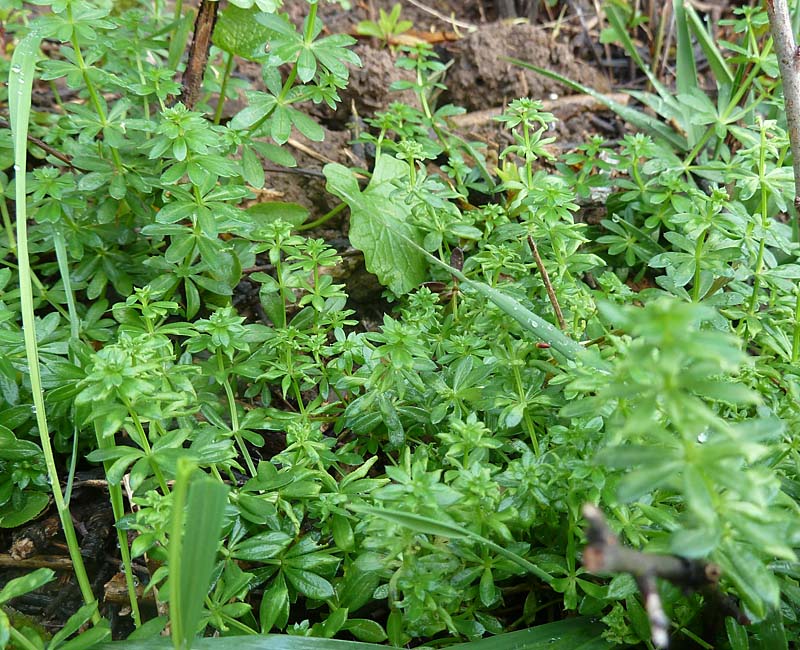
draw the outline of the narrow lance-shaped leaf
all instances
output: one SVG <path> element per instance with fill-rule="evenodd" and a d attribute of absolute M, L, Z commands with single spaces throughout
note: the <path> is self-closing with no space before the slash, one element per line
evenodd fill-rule
<path fill-rule="evenodd" d="M 430 518 L 422 515 L 387 509 L 381 509 L 355 504 L 347 506 L 354 511 L 380 517 L 392 522 L 422 533 L 457 539 L 468 539 L 486 546 L 515 563 L 548 584 L 552 582 L 552 576 L 531 562 L 484 537 L 457 524 Z"/>

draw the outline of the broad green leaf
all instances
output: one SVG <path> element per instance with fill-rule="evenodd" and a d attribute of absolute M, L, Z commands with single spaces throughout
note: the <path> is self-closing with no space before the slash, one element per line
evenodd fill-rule
<path fill-rule="evenodd" d="M 358 640 L 373 643 L 380 643 L 386 639 L 387 635 L 383 628 L 378 622 L 368 619 L 350 619 L 344 625 L 342 629 L 350 633 Z"/>
<path fill-rule="evenodd" d="M 244 180 L 255 188 L 261 189 L 265 182 L 265 172 L 262 164 L 251 147 L 243 146 L 242 153 L 242 172 Z"/>
<path fill-rule="evenodd" d="M 307 218 L 309 213 L 308 209 L 301 205 L 296 203 L 286 202 L 265 202 L 255 204 L 246 210 L 247 215 L 251 217 L 257 227 L 264 227 L 279 219 L 291 224 L 296 227 L 304 223 Z"/>
<path fill-rule="evenodd" d="M 285 567 L 283 572 L 290 584 L 299 592 L 309 598 L 317 600 L 323 600 L 330 598 L 334 595 L 334 590 L 330 582 L 326 579 L 312 572 L 291 567 Z"/>
<path fill-rule="evenodd" d="M 269 30 L 257 21 L 253 10 L 244 9 L 233 5 L 228 5 L 219 15 L 212 37 L 212 42 L 221 49 L 245 59 L 256 60 L 263 58 L 265 46 L 268 38 Z"/>
<path fill-rule="evenodd" d="M 409 222 L 410 211 L 403 201 L 392 195 L 397 191 L 392 181 L 404 178 L 408 168 L 407 163 L 383 154 L 377 161 L 371 181 L 363 192 L 359 188 L 357 178 L 350 170 L 340 164 L 328 164 L 323 169 L 327 182 L 326 189 L 341 199 L 351 208 L 350 237 L 351 244 L 364 253 L 366 268 L 377 276 L 380 282 L 397 295 L 408 293 L 419 286 L 427 278 L 425 258 L 422 249 L 416 250 L 409 242 L 420 245 L 423 238 L 422 233 Z"/>
<path fill-rule="evenodd" d="M 18 509 L 14 511 L 0 514 L 0 528 L 14 528 L 34 519 L 49 505 L 49 498 L 46 493 L 26 490 L 24 494 L 24 501 L 22 506 Z"/>
<path fill-rule="evenodd" d="M 287 587 L 283 575 L 279 574 L 273 582 L 269 589 L 264 592 L 260 606 L 260 612 L 259 616 L 262 633 L 267 633 L 275 626 L 281 629 L 285 626 L 288 619 L 289 611 L 289 599 Z"/>

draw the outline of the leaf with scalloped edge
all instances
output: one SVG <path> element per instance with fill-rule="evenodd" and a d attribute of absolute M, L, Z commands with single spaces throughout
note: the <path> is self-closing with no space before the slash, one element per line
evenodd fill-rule
<path fill-rule="evenodd" d="M 340 198 L 350 207 L 351 213 L 349 237 L 352 245 L 363 252 L 367 270 L 376 275 L 381 283 L 397 295 L 405 294 L 419 286 L 427 277 L 427 261 L 420 249 L 410 244 L 409 240 L 421 245 L 423 236 L 419 229 L 410 223 L 410 210 L 403 200 L 394 196 L 396 189 L 392 181 L 406 177 L 408 169 L 408 164 L 388 155 L 381 155 L 376 164 L 372 177 L 367 187 L 361 192 L 356 176 L 346 167 L 333 163 L 322 168 L 327 180 L 327 190 Z"/>

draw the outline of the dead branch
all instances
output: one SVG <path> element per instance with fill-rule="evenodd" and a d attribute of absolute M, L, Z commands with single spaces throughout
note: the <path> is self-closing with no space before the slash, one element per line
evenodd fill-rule
<path fill-rule="evenodd" d="M 192 110 L 198 100 L 207 63 L 211 43 L 211 39 L 216 19 L 219 2 L 215 0 L 201 0 L 199 10 L 196 18 L 193 39 L 189 50 L 187 66 L 183 76 L 182 101 L 187 108 Z"/>
<path fill-rule="evenodd" d="M 792 25 L 786 0 L 767 0 L 766 4 L 768 12 L 770 25 L 782 79 L 785 109 L 793 160 L 793 167 L 795 182 L 795 208 L 800 210 L 800 53 L 792 31 Z"/>
<path fill-rule="evenodd" d="M 750 622 L 732 599 L 721 593 L 718 588 L 721 571 L 716 564 L 677 556 L 646 553 L 621 545 L 618 538 L 609 527 L 600 509 L 590 503 L 583 506 L 583 514 L 589 523 L 587 531 L 587 544 L 583 554 L 583 565 L 589 572 L 606 574 L 627 573 L 633 575 L 642 594 L 650 622 L 653 646 L 665 649 L 668 645 L 668 632 L 669 622 L 664 611 L 657 587 L 657 578 L 665 579 L 689 591 L 704 590 L 712 601 L 719 605 L 724 615 L 733 617 L 742 625 Z"/>

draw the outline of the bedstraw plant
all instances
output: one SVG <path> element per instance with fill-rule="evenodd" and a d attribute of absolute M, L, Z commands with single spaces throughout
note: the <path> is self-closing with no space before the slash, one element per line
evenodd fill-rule
<path fill-rule="evenodd" d="M 236 640 L 279 631 L 293 648 L 334 638 L 397 646 L 473 643 L 491 650 L 525 646 L 604 648 L 652 641 L 647 609 L 631 575 L 594 576 L 581 563 L 584 504 L 600 505 L 622 543 L 644 551 L 712 561 L 722 572 L 715 589 L 691 594 L 665 582 L 659 592 L 674 637 L 708 647 L 784 649 L 798 632 L 798 543 L 797 361 L 800 356 L 800 270 L 796 229 L 777 217 L 790 209 L 791 183 L 787 129 L 774 109 L 774 85 L 757 73 L 774 69 L 769 43 L 759 41 L 759 10 L 740 9 L 732 30 L 743 37 L 726 58 L 693 28 L 718 77 L 720 92 L 714 101 L 681 81 L 678 100 L 661 84 L 639 97 L 679 129 L 646 113 L 622 112 L 641 131 L 609 144 L 596 137 L 559 160 L 551 131 L 554 118 L 535 97 L 511 101 L 497 121 L 510 140 L 493 169 L 479 146 L 458 136 L 450 120 L 461 108 L 437 104 L 447 68 L 426 45 L 405 48 L 398 61 L 414 78 L 395 87 L 416 94 L 416 108 L 397 103 L 369 119 L 362 140 L 376 147 L 370 170 L 325 165 L 326 188 L 349 212 L 349 239 L 394 304 L 377 326 L 364 327 L 335 274 L 342 258 L 296 205 L 254 201 L 268 182 L 264 164 L 295 166 L 287 143 L 295 131 L 318 142 L 325 130 L 305 111 L 310 103 L 334 108 L 357 60 L 350 36 L 326 33 L 313 0 L 301 25 L 294 25 L 277 2 L 237 0 L 221 8 L 199 101 L 187 107 L 178 79 L 193 16 L 182 3 L 139 3 L 125 11 L 105 0 L 36 0 L 42 9 L 31 19 L 15 5 L 6 18 L 17 49 L 0 67 L 10 78 L 11 131 L 0 131 L 2 255 L 0 274 L 0 526 L 12 528 L 38 517 L 53 495 L 86 603 L 49 642 L 0 608 L 0 643 L 19 648 L 87 648 L 109 636 L 108 606 L 95 600 L 69 512 L 75 466 L 103 466 L 134 623 L 140 643 L 169 626 L 176 649 L 188 648 L 202 632 Z M 53 573 L 41 569 L 4 585 L 0 606 L 48 582 Z M 261 64 L 263 88 L 243 88 L 235 72 L 241 60 Z M 586 224 L 581 207 L 602 189 L 605 218 Z M 53 94 L 53 105 L 30 107 L 33 79 Z M 144 577 L 160 617 L 139 602 Z M 611 11 L 611 27 L 626 46 L 623 17 Z M 242 90 L 246 104 L 234 112 L 229 101 Z M 256 305 L 238 301 L 249 287 Z M 401 29 L 393 11 L 387 29 Z"/>

